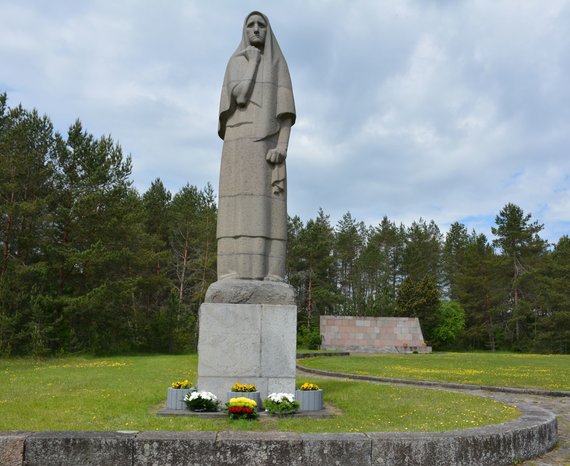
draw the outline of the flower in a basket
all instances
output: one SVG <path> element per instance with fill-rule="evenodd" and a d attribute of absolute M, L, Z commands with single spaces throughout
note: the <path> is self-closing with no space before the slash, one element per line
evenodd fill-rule
<path fill-rule="evenodd" d="M 258 415 L 257 410 L 257 404 L 255 401 L 245 397 L 238 397 L 234 398 L 231 398 L 228 403 L 226 403 L 228 413 L 231 419 L 256 419 Z"/>
<path fill-rule="evenodd" d="M 182 381 L 176 381 L 171 384 L 171 387 L 174 389 L 188 389 L 192 387 L 192 382 L 191 382 L 187 379 L 186 379 Z"/>
<path fill-rule="evenodd" d="M 264 403 L 265 410 L 269 413 L 273 415 L 282 415 L 293 414 L 297 412 L 299 408 L 300 404 L 297 400 L 296 402 L 294 395 L 289 393 L 270 393 L 268 397 Z"/>
<path fill-rule="evenodd" d="M 184 401 L 189 409 L 193 411 L 217 411 L 220 402 L 214 394 L 210 392 L 204 391 L 198 391 L 189 393 L 185 396 Z"/>
<path fill-rule="evenodd" d="M 242 384 L 238 382 L 231 387 L 231 391 L 234 392 L 243 392 L 241 393 L 249 392 L 253 392 L 257 391 L 256 386 L 252 384 Z"/>
<path fill-rule="evenodd" d="M 302 384 L 299 389 L 303 391 L 308 391 L 319 390 L 319 386 L 318 385 L 313 383 L 306 382 Z"/>

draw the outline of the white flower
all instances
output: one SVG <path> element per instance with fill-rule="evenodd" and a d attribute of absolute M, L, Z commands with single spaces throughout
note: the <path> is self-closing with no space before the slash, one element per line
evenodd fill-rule
<path fill-rule="evenodd" d="M 294 401 L 294 395 L 290 393 L 272 393 L 268 395 L 268 399 L 269 399 L 274 402 L 279 403 L 280 403 L 286 400 L 287 401 L 291 403 Z"/>
<path fill-rule="evenodd" d="M 191 401 L 199 399 L 203 399 L 212 401 L 216 401 L 218 399 L 217 398 L 213 393 L 205 391 L 197 391 L 199 392 L 194 392 L 186 394 L 184 401 Z"/>

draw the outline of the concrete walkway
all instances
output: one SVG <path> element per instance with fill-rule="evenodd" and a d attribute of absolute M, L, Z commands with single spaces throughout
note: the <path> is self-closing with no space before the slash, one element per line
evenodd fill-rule
<path fill-rule="evenodd" d="M 558 421 L 558 428 L 559 444 L 557 448 L 543 456 L 534 460 L 521 463 L 524 466 L 549 466 L 553 465 L 560 466 L 570 466 L 570 397 L 566 396 L 541 396 L 532 394 L 500 392 L 469 388 L 463 388 L 456 386 L 453 388 L 433 386 L 427 386 L 419 382 L 416 383 L 412 380 L 407 380 L 405 386 L 413 385 L 427 389 L 436 389 L 487 397 L 501 402 L 507 404 L 516 405 L 520 403 L 524 403 L 538 406 L 549 410 L 556 414 Z M 347 379 L 343 376 L 334 376 L 330 371 L 328 375 L 310 373 L 299 368 L 297 372 L 299 377 L 308 377 L 325 379 L 329 378 L 336 379 Z M 405 385 L 389 382 L 366 380 L 370 383 L 377 383 L 395 385 Z"/>

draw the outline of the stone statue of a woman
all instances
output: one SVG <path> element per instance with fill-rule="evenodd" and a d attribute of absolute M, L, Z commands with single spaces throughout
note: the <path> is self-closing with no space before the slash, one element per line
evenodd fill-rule
<path fill-rule="evenodd" d="M 246 17 L 241 43 L 229 60 L 222 89 L 219 116 L 219 136 L 224 140 L 220 176 L 217 234 L 218 244 L 218 280 L 209 287 L 200 310 L 198 354 L 198 386 L 222 398 L 235 380 L 243 380 L 256 385 L 263 398 L 274 392 L 292 392 L 295 388 L 297 311 L 294 288 L 284 282 L 287 237 L 286 184 L 285 162 L 291 128 L 295 121 L 295 109 L 288 67 L 266 17 L 258 12 L 252 12 Z"/>
<path fill-rule="evenodd" d="M 288 67 L 266 16 L 254 10 L 245 20 L 241 43 L 228 62 L 221 94 L 218 135 L 224 140 L 220 174 L 217 234 L 218 246 L 218 282 L 228 279 L 244 279 L 282 282 L 285 274 L 287 223 L 286 199 L 287 195 L 285 162 L 289 140 L 290 130 L 296 119 L 294 100 Z"/>

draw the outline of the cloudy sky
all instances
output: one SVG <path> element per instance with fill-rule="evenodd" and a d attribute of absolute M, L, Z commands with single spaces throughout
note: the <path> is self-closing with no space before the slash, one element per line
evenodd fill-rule
<path fill-rule="evenodd" d="M 133 158 L 133 184 L 143 193 L 158 176 L 173 193 L 188 183 L 201 187 L 210 181 L 216 190 L 222 142 L 217 135 L 217 114 L 220 90 L 227 60 L 240 41 L 243 20 L 249 11 L 260 10 L 268 15 L 291 72 L 298 115 L 289 146 L 289 212 L 305 220 L 315 217 L 320 206 L 335 224 L 346 211 L 372 226 L 384 216 L 407 225 L 421 217 L 436 222 L 444 232 L 456 220 L 492 238 L 490 229 L 499 210 L 511 201 L 545 225 L 543 236 L 553 242 L 570 231 L 570 0 L 289 0 L 285 1 L 215 0 L 89 0 L 0 0 L 0 92 L 7 92 L 10 106 L 21 104 L 47 114 L 62 133 L 79 117 L 87 131 L 97 136 L 111 134 Z"/>

